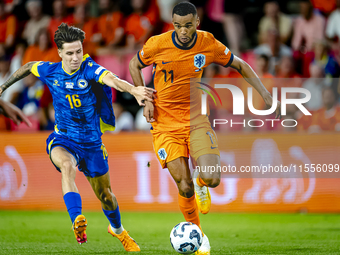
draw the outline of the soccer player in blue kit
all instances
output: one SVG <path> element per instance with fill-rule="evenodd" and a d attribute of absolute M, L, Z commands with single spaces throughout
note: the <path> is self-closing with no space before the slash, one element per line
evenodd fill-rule
<path fill-rule="evenodd" d="M 87 54 L 83 55 L 82 43 L 86 34 L 80 29 L 62 23 L 54 34 L 54 40 L 58 48 L 58 53 L 63 61 L 57 63 L 47 62 L 29 62 L 17 70 L 0 88 L 0 97 L 4 90 L 19 80 L 32 73 L 48 86 L 52 95 L 56 121 L 55 130 L 47 139 L 47 151 L 53 164 L 61 172 L 63 197 L 72 222 L 75 236 L 79 245 L 87 241 L 86 229 L 88 221 L 82 213 L 82 200 L 75 183 L 76 169 L 84 173 L 97 197 L 101 202 L 103 211 L 109 221 L 108 232 L 119 239 L 127 251 L 141 251 L 138 245 L 122 226 L 118 203 L 111 189 L 108 167 L 108 155 L 101 138 L 102 134 L 107 130 L 114 130 L 115 120 L 112 105 L 111 87 L 121 91 L 129 92 L 134 96 L 140 105 L 144 105 L 144 100 L 152 101 L 154 90 L 146 87 L 136 87 L 120 79 L 104 68 L 93 61 Z"/>

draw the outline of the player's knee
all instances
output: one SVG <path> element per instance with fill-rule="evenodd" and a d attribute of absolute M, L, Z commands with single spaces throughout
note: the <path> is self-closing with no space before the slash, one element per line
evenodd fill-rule
<path fill-rule="evenodd" d="M 116 198 L 112 192 L 108 190 L 104 190 L 100 192 L 99 197 L 100 201 L 105 204 L 110 204 L 115 202 L 116 200 Z"/>
<path fill-rule="evenodd" d="M 61 166 L 61 172 L 65 175 L 72 176 L 70 175 L 75 175 L 76 171 L 76 167 L 74 165 L 71 161 L 64 161 Z"/>
<path fill-rule="evenodd" d="M 194 192 L 193 182 L 192 181 L 188 181 L 184 180 L 182 182 L 181 180 L 179 187 L 180 191 L 184 193 L 185 194 L 193 194 Z"/>
<path fill-rule="evenodd" d="M 220 178 L 213 178 L 205 181 L 208 185 L 208 186 L 213 188 L 217 187 L 220 183 Z"/>

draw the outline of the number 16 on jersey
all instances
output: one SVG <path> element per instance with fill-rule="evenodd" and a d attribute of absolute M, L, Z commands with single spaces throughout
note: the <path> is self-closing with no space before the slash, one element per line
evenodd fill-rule
<path fill-rule="evenodd" d="M 68 99 L 70 106 L 71 110 L 72 109 L 75 107 L 77 107 L 77 108 L 81 106 L 81 102 L 79 98 L 78 100 L 79 96 L 80 95 L 73 94 L 75 95 L 71 95 L 67 94 L 65 97 Z"/>

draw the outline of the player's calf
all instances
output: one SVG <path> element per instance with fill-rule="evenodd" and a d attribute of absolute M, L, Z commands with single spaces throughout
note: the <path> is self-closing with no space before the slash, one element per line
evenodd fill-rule
<path fill-rule="evenodd" d="M 98 194 L 98 197 L 102 204 L 103 209 L 105 206 L 109 208 L 113 208 L 110 210 L 112 210 L 118 206 L 118 204 L 117 200 L 115 196 L 109 188 L 106 188 Z"/>

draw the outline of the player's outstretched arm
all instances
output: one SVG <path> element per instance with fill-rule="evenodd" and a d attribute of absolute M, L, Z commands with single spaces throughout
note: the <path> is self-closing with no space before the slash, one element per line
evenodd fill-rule
<path fill-rule="evenodd" d="M 235 56 L 234 57 L 233 61 L 230 66 L 238 71 L 248 83 L 252 85 L 259 93 L 262 97 L 268 107 L 271 107 L 273 100 L 271 95 L 268 91 L 264 86 L 259 78 L 253 69 L 246 62 L 239 58 Z M 277 105 L 276 112 L 276 118 L 282 117 L 281 116 L 281 106 L 279 100 Z"/>
<path fill-rule="evenodd" d="M 22 79 L 27 76 L 31 73 L 31 69 L 34 64 L 38 62 L 37 61 L 33 61 L 33 62 L 26 63 L 24 66 L 20 67 L 17 71 L 13 73 L 5 83 L 0 86 L 0 97 L 2 94 L 5 90 L 16 82 Z"/>
<path fill-rule="evenodd" d="M 129 70 L 135 86 L 143 86 L 144 88 L 145 84 L 144 77 L 141 69 L 142 69 L 146 66 L 143 66 L 140 62 L 137 57 L 137 55 L 135 55 L 130 61 L 129 66 Z M 143 112 L 143 114 L 149 124 L 155 121 L 154 116 L 154 107 L 152 102 L 145 102 L 145 106 Z M 153 94 L 154 98 L 156 97 Z"/>
<path fill-rule="evenodd" d="M 145 87 L 136 87 L 126 81 L 122 80 L 115 76 L 110 73 L 108 73 L 104 76 L 103 81 L 103 83 L 109 86 L 114 88 L 119 91 L 123 92 L 127 92 L 134 96 L 139 104 L 141 106 L 145 106 L 145 101 L 153 102 L 153 93 L 156 92 L 154 89 Z"/>

